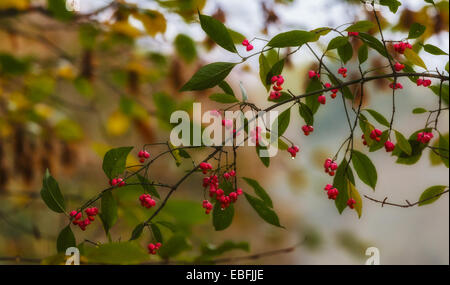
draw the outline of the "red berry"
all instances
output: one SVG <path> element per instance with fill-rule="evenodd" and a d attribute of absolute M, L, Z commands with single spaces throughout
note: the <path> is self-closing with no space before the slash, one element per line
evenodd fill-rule
<path fill-rule="evenodd" d="M 326 97 L 324 95 L 320 95 L 319 97 L 318 95 L 318 102 L 323 105 L 326 104 Z"/>
<path fill-rule="evenodd" d="M 242 43 L 242 45 L 247 46 L 249 45 L 249 41 L 246 39 L 244 39 Z"/>
<path fill-rule="evenodd" d="M 250 44 L 249 43 L 246 47 L 246 50 L 249 51 L 253 50 L 254 47 Z"/>
<path fill-rule="evenodd" d="M 353 198 L 351 198 L 347 201 L 347 205 L 352 209 L 354 209 L 354 204 L 355 206 L 356 202 Z"/>
<path fill-rule="evenodd" d="M 391 152 L 395 149 L 395 145 L 391 142 L 390 141 L 386 141 L 385 146 L 386 153 L 387 152 Z"/>

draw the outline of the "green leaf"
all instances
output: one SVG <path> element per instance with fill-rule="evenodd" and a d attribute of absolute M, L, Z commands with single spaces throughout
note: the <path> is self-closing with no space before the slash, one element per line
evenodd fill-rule
<path fill-rule="evenodd" d="M 414 39 L 419 37 L 425 32 L 426 28 L 425 26 L 418 23 L 413 23 L 410 28 L 408 36 L 409 39 Z"/>
<path fill-rule="evenodd" d="M 390 125 L 389 121 L 381 114 L 374 110 L 370 109 L 363 109 L 366 111 L 379 123 L 384 126 L 389 127 Z"/>
<path fill-rule="evenodd" d="M 176 51 L 178 54 L 185 62 L 190 63 L 194 60 L 195 60 L 197 56 L 197 52 L 196 48 L 195 43 L 188 35 L 183 34 L 179 34 L 175 39 L 174 43 Z"/>
<path fill-rule="evenodd" d="M 396 163 L 408 165 L 412 165 L 418 162 L 426 146 L 415 139 L 408 139 L 409 145 L 410 143 L 412 151 L 410 155 L 399 148 L 394 150 L 392 154 L 398 157 Z"/>
<path fill-rule="evenodd" d="M 191 248 L 187 241 L 185 236 L 181 234 L 175 234 L 164 244 L 163 244 L 159 250 L 159 254 L 162 258 L 166 259 L 170 257 L 174 257 L 181 253 L 182 252 L 190 249 Z"/>
<path fill-rule="evenodd" d="M 373 22 L 364 20 L 365 21 L 360 21 L 353 24 L 346 29 L 347 32 L 366 32 L 370 30 L 374 25 L 374 23 Z"/>
<path fill-rule="evenodd" d="M 364 33 L 360 33 L 359 36 L 364 43 L 368 46 L 375 50 L 380 54 L 385 57 L 389 56 L 387 55 L 384 47 L 381 41 L 380 41 L 376 38 L 368 34 Z"/>
<path fill-rule="evenodd" d="M 408 141 L 400 132 L 396 131 L 395 132 L 396 138 L 398 147 L 400 147 L 400 149 L 409 155 L 411 155 L 412 151 L 412 149 L 410 144 Z"/>
<path fill-rule="evenodd" d="M 368 49 L 366 44 L 363 44 L 358 50 L 358 59 L 360 64 L 364 63 L 368 58 Z"/>
<path fill-rule="evenodd" d="M 126 168 L 126 160 L 128 155 L 133 148 L 134 147 L 118 147 L 120 148 L 115 148 L 108 151 L 105 155 L 103 159 L 103 163 L 102 167 L 105 174 L 110 180 L 116 177 L 124 172 Z"/>
<path fill-rule="evenodd" d="M 427 44 L 423 46 L 425 51 L 431 54 L 436 55 L 448 55 L 448 53 L 447 53 L 438 47 L 435 46 L 430 44 Z"/>
<path fill-rule="evenodd" d="M 428 112 L 426 109 L 419 107 L 414 109 L 413 109 L 412 113 L 415 114 L 422 114 Z"/>
<path fill-rule="evenodd" d="M 357 213 L 359 218 L 361 218 L 362 214 L 362 200 L 360 195 L 358 191 L 352 183 L 347 178 L 347 189 L 349 198 L 353 198 L 355 200 L 354 209 Z"/>
<path fill-rule="evenodd" d="M 145 226 L 144 223 L 141 223 L 139 224 L 133 229 L 130 239 L 129 239 L 130 241 L 138 239 L 142 234 L 143 230 Z"/>
<path fill-rule="evenodd" d="M 443 103 L 448 106 L 449 104 L 449 85 L 447 84 L 442 84 L 442 88 L 441 97 Z M 439 85 L 434 85 L 430 87 L 430 88 L 436 96 L 440 97 L 440 89 Z"/>
<path fill-rule="evenodd" d="M 361 180 L 362 181 L 369 186 L 374 190 L 377 182 L 377 172 L 375 167 L 369 158 L 364 154 L 358 151 L 354 150 L 353 149 L 352 156 L 352 163 L 355 170 L 358 176 Z"/>
<path fill-rule="evenodd" d="M 145 262 L 149 260 L 149 255 L 144 248 L 134 242 L 121 242 L 119 243 L 115 242 L 111 243 L 102 244 L 96 247 L 86 247 L 86 257 L 89 263 L 98 264 L 117 264 L 121 265 L 130 264 L 137 264 Z"/>
<path fill-rule="evenodd" d="M 74 15 L 72 12 L 66 9 L 66 1 L 64 0 L 47 0 L 47 9 L 49 10 L 53 17 L 59 20 L 63 21 L 67 21 L 71 19 Z"/>
<path fill-rule="evenodd" d="M 442 193 L 449 187 L 441 185 L 437 185 L 428 188 L 422 193 L 419 199 L 419 201 L 423 201 L 418 204 L 418 206 L 421 206 L 433 203 L 441 197 L 441 195 L 438 195 Z"/>
<path fill-rule="evenodd" d="M 177 227 L 173 224 L 169 222 L 165 221 L 157 221 L 156 223 L 168 229 L 174 233 L 177 231 Z"/>
<path fill-rule="evenodd" d="M 336 207 L 341 215 L 347 206 L 347 202 L 349 198 L 347 188 L 347 181 L 350 180 L 354 184 L 355 180 L 350 166 L 344 158 L 339 165 L 333 180 L 333 186 L 338 189 L 339 193 L 335 202 Z"/>
<path fill-rule="evenodd" d="M 373 125 L 369 123 L 367 119 L 364 115 L 360 114 L 359 124 L 360 128 L 363 133 L 368 146 L 371 146 L 375 141 L 370 138 L 370 135 L 371 131 L 375 129 Z"/>
<path fill-rule="evenodd" d="M 209 99 L 216 102 L 228 104 L 230 103 L 234 103 L 239 102 L 233 95 L 216 93 L 209 96 Z"/>
<path fill-rule="evenodd" d="M 150 224 L 151 231 L 152 229 L 153 236 L 156 242 L 164 243 L 163 242 L 163 237 L 161 231 L 157 225 L 152 223 L 153 224 Z"/>
<path fill-rule="evenodd" d="M 292 30 L 294 31 L 290 31 L 278 34 L 269 41 L 268 46 L 276 48 L 293 47 L 297 47 L 301 46 L 306 43 L 315 39 L 316 34 L 313 32 L 304 31 L 300 30 Z"/>
<path fill-rule="evenodd" d="M 243 178 L 247 183 L 250 186 L 254 189 L 256 195 L 260 197 L 266 204 L 268 207 L 273 208 L 273 204 L 271 199 L 267 192 L 266 191 L 256 180 L 249 178 L 243 177 Z"/>
<path fill-rule="evenodd" d="M 213 225 L 216 231 L 220 231 L 224 230 L 230 226 L 232 222 L 234 215 L 234 207 L 235 206 L 231 205 L 225 209 L 222 210 L 220 202 L 216 202 L 213 209 Z"/>
<path fill-rule="evenodd" d="M 246 193 L 244 193 L 246 198 L 249 203 L 261 218 L 268 223 L 278 227 L 282 227 L 279 222 L 279 219 L 276 213 L 270 208 L 267 205 L 264 201 L 257 198 Z"/>
<path fill-rule="evenodd" d="M 102 195 L 101 202 L 101 218 L 103 222 L 104 228 L 106 233 L 109 233 L 109 231 L 113 226 L 116 222 L 118 217 L 118 212 L 117 203 L 113 196 L 111 191 L 107 191 Z"/>
<path fill-rule="evenodd" d="M 268 86 L 267 81 L 267 76 L 271 68 L 269 62 L 264 54 L 265 53 L 261 53 L 259 57 L 259 73 L 260 79 L 262 83 L 266 88 L 268 91 L 270 87 L 270 83 Z"/>
<path fill-rule="evenodd" d="M 262 146 L 257 146 L 255 147 L 256 151 L 256 152 L 261 161 L 265 167 L 269 167 L 270 165 L 270 157 L 261 157 L 259 154 L 260 150 L 267 150 L 267 148 Z"/>
<path fill-rule="evenodd" d="M 235 96 L 234 92 L 230 85 L 225 81 L 222 81 L 222 82 L 218 84 L 218 88 L 219 87 L 223 90 L 225 94 L 227 94 Z"/>
<path fill-rule="evenodd" d="M 427 69 L 427 68 L 424 62 L 418 55 L 418 54 L 411 49 L 406 49 L 404 53 L 404 55 L 409 62 L 414 65 Z"/>
<path fill-rule="evenodd" d="M 438 152 L 442 161 L 447 168 L 449 168 L 449 141 L 448 137 L 449 137 L 448 133 L 445 135 L 440 134 L 439 137 L 439 147 Z"/>
<path fill-rule="evenodd" d="M 318 96 L 321 94 L 316 94 L 318 95 L 309 96 L 305 98 L 305 102 L 308 107 L 309 107 L 313 114 L 315 114 L 319 108 L 320 104 L 318 101 Z M 314 92 L 323 89 L 322 85 L 319 79 L 315 78 L 310 81 L 310 82 L 308 86 L 307 85 L 306 93 Z"/>
<path fill-rule="evenodd" d="M 237 63 L 221 62 L 216 62 L 204 66 L 197 71 L 193 76 L 179 91 L 187 91 L 202 90 L 213 87 L 222 82 L 228 75 Z"/>
<path fill-rule="evenodd" d="M 270 86 L 271 84 L 271 80 L 273 76 L 279 75 L 282 73 L 284 66 L 284 59 L 280 59 L 282 60 L 277 61 L 271 68 L 267 74 L 266 79 L 266 85 Z"/>
<path fill-rule="evenodd" d="M 290 108 L 281 113 L 273 124 L 271 128 L 271 133 L 279 137 L 282 136 L 288 127 L 290 122 Z M 277 122 L 278 124 L 278 128 L 275 128 L 275 123 Z"/>
<path fill-rule="evenodd" d="M 390 7 L 389 8 L 392 13 L 396 13 L 399 7 L 400 5 L 401 7 L 401 2 L 400 2 L 396 0 L 380 0 L 379 3 L 380 4 L 384 6 Z"/>
<path fill-rule="evenodd" d="M 233 53 L 237 53 L 237 51 L 232 38 L 230 35 L 228 30 L 223 23 L 209 16 L 199 14 L 200 22 L 202 28 L 209 37 L 220 46 L 225 49 Z"/>
<path fill-rule="evenodd" d="M 310 108 L 305 104 L 300 102 L 299 107 L 299 113 L 300 115 L 304 120 L 307 125 L 313 126 L 314 124 L 314 116 Z"/>
<path fill-rule="evenodd" d="M 160 196 L 156 189 L 154 185 L 150 185 L 153 183 L 143 176 L 139 174 L 137 174 L 137 176 L 141 185 L 145 192 L 151 195 L 160 199 Z"/>
<path fill-rule="evenodd" d="M 332 50 L 343 46 L 347 44 L 348 42 L 348 37 L 343 36 L 339 36 L 334 38 L 329 42 L 327 49 L 327 51 L 330 50 Z"/>
<path fill-rule="evenodd" d="M 70 227 L 70 225 L 68 225 L 60 232 L 57 238 L 57 251 L 60 252 L 64 252 L 70 247 L 76 247 L 76 240 L 74 235 Z"/>
<path fill-rule="evenodd" d="M 234 44 L 241 44 L 243 42 L 246 37 L 240 33 L 234 30 L 228 28 L 228 31 L 232 39 Z"/>
<path fill-rule="evenodd" d="M 353 48 L 352 46 L 348 41 L 345 45 L 338 47 L 337 51 L 339 56 L 344 63 L 344 64 L 348 62 L 353 56 Z"/>
<path fill-rule="evenodd" d="M 61 193 L 59 186 L 57 182 L 51 175 L 48 169 L 47 169 L 44 175 L 43 180 L 43 184 L 42 188 L 40 192 L 42 200 L 44 201 L 48 208 L 55 212 L 60 213 L 64 213 L 66 209 L 64 198 Z"/>

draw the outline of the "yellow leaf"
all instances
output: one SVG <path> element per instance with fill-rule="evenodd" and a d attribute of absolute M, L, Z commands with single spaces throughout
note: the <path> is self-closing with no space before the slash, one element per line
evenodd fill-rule
<path fill-rule="evenodd" d="M 115 111 L 117 112 L 112 113 L 108 119 L 106 128 L 109 135 L 115 136 L 119 136 L 124 134 L 128 129 L 130 125 L 130 121 L 129 118 L 119 111 Z"/>
<path fill-rule="evenodd" d="M 28 8 L 29 6 L 29 0 L 1 0 L 0 3 L 0 10 L 10 9 L 12 8 L 20 10 L 24 10 Z"/>
<path fill-rule="evenodd" d="M 404 55 L 408 61 L 415 65 L 416 65 L 425 69 L 427 69 L 427 68 L 423 60 L 419 57 L 417 53 L 412 50 L 407 48 L 404 53 Z"/>
<path fill-rule="evenodd" d="M 352 182 L 347 179 L 347 186 L 348 194 L 349 198 L 353 198 L 355 201 L 354 209 L 357 213 L 359 218 L 361 218 L 362 212 L 362 200 L 360 195 L 358 191 L 352 183 Z"/>
<path fill-rule="evenodd" d="M 133 16 L 140 21 L 141 21 L 148 34 L 153 37 L 157 34 L 160 33 L 164 33 L 166 30 L 166 20 L 164 16 L 164 15 L 157 11 L 153 10 L 148 10 L 143 13 L 134 13 Z"/>
<path fill-rule="evenodd" d="M 63 64 L 58 68 L 57 73 L 57 75 L 62 78 L 71 80 L 75 78 L 75 73 L 72 65 L 70 64 Z"/>
<path fill-rule="evenodd" d="M 117 33 L 125 35 L 129 37 L 133 38 L 137 37 L 141 35 L 141 33 L 138 29 L 134 27 L 127 21 L 118 21 L 111 25 L 111 30 Z"/>
<path fill-rule="evenodd" d="M 49 119 L 54 112 L 53 108 L 47 105 L 42 103 L 39 103 L 34 106 L 34 110 L 38 116 L 42 117 L 44 119 Z"/>

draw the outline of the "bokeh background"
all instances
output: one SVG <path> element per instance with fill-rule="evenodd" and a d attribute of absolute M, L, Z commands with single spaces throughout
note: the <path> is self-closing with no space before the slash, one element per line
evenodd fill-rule
<path fill-rule="evenodd" d="M 147 22 L 132 18 L 125 26 L 113 25 L 124 17 L 110 8 L 87 20 L 59 21 L 37 13 L 0 14 L 0 257 L 17 256 L 41 259 L 56 254 L 55 239 L 67 221 L 46 208 L 39 196 L 43 172 L 48 167 L 59 182 L 70 208 L 75 208 L 107 186 L 107 180 L 101 169 L 102 156 L 108 148 L 129 145 L 139 147 L 146 143 L 168 140 L 170 129 L 167 119 L 170 108 L 189 109 L 193 100 L 201 102 L 206 110 L 218 107 L 206 97 L 213 91 L 182 93 L 177 91 L 201 65 L 215 61 L 238 61 L 238 57 L 216 46 L 206 38 L 195 16 L 196 11 L 180 4 L 163 6 L 160 1 L 125 1 L 140 8 L 160 11 Z M 280 152 L 271 162 L 270 168 L 265 168 L 250 148 L 239 149 L 239 175 L 258 179 L 271 196 L 285 230 L 265 224 L 243 200 L 236 204 L 236 215 L 232 226 L 223 232 L 214 232 L 210 216 L 205 216 L 200 205 L 203 198 L 200 175 L 191 177 L 178 191 L 161 216 L 179 226 L 188 236 L 189 249 L 178 255 L 177 260 L 191 260 L 199 254 L 202 245 L 217 245 L 226 240 L 250 243 L 249 252 L 234 250 L 224 256 L 236 256 L 288 247 L 308 237 L 294 252 L 243 262 L 262 264 L 364 264 L 366 247 L 374 246 L 380 250 L 381 264 L 449 264 L 449 195 L 444 195 L 436 203 L 423 207 L 401 208 L 384 206 L 363 199 L 363 215 L 359 220 L 355 212 L 346 210 L 341 216 L 322 190 L 331 179 L 323 174 L 322 165 L 325 158 L 333 155 L 347 135 L 348 128 L 342 104 L 336 100 L 317 112 L 314 133 L 307 138 L 300 133 L 302 121 L 295 115 L 286 134 L 302 148 L 296 160 L 290 160 L 289 154 Z M 310 1 L 208 0 L 198 1 L 203 14 L 212 15 L 248 38 L 259 37 L 267 39 L 280 32 L 292 29 L 308 30 L 325 26 L 333 27 L 363 19 L 373 20 L 371 14 L 357 1 L 314 0 Z M 383 151 L 369 154 L 378 169 L 378 184 L 375 192 L 360 182 L 357 186 L 361 193 L 382 200 L 385 196 L 392 202 L 417 201 L 423 190 L 432 185 L 449 185 L 448 169 L 427 152 L 417 164 L 410 166 L 395 164 L 395 159 Z M 436 1 L 436 6 L 420 1 L 404 1 L 395 15 L 385 7 L 379 8 L 387 39 L 405 38 L 412 22 L 420 22 L 428 27 L 422 40 L 449 52 L 448 1 Z M 438 100 L 431 90 L 417 87 L 405 78 L 401 80 L 405 88 L 398 93 L 395 127 L 407 135 L 423 127 L 427 115 L 414 115 L 410 112 L 417 107 L 437 109 Z M 127 240 L 134 226 L 149 215 L 136 204 L 140 189 L 131 186 L 116 194 L 119 204 L 119 221 L 112 231 L 113 240 Z M 266 90 L 259 81 L 257 56 L 232 72 L 228 81 L 237 94 L 241 81 L 248 92 L 249 100 L 262 107 L 268 106 Z M 305 90 L 305 73 L 316 64 L 311 53 L 304 48 L 291 57 L 284 72 L 287 88 L 299 95 Z M 391 96 L 385 80 L 367 84 L 365 105 L 389 117 L 391 108 Z M 172 184 L 191 165 L 188 160 L 178 167 L 168 158 L 151 168 L 151 178 Z M 74 229 L 78 240 L 107 241 L 99 222 L 84 232 Z M 430 69 L 443 70 L 449 58 L 421 54 Z M 111 2 L 101 0 L 81 0 L 81 14 L 93 12 Z M 0 10 L 29 8 L 30 1 L 16 1 L 0 0 Z M 195 43 L 193 51 L 190 45 L 177 45 L 178 34 L 185 34 Z M 443 112 L 439 126 L 443 133 L 448 133 L 448 112 Z M 377 54 L 371 53 L 368 60 L 371 67 L 385 64 Z M 358 76 L 356 60 L 347 65 L 350 78 Z M 201 159 L 206 152 L 190 152 L 194 158 Z M 32 6 L 46 5 L 46 1 L 31 1 Z M 262 49 L 264 42 L 255 42 L 255 50 Z M 140 241 L 144 246 L 149 238 L 144 235 Z M 330 65 L 338 68 L 338 63 L 330 60 Z M 364 149 L 359 139 L 356 149 Z M 322 41 L 324 47 L 331 36 Z M 155 154 L 163 149 L 153 148 Z M 194 1 L 166 1 L 190 3 Z"/>

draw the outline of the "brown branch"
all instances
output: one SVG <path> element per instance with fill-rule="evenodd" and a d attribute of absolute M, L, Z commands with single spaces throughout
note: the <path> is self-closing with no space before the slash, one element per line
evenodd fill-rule
<path fill-rule="evenodd" d="M 378 200 L 374 198 L 364 195 L 364 197 L 374 202 L 382 204 L 381 205 L 382 208 L 384 205 L 388 205 L 397 207 L 406 208 L 412 207 L 419 204 L 430 200 L 434 198 L 439 197 L 444 194 L 449 192 L 449 189 L 448 189 L 444 191 L 431 197 L 421 200 L 411 204 L 408 200 L 405 200 L 407 204 L 403 204 L 393 203 L 387 202 L 388 197 L 386 197 L 382 200 Z"/>

